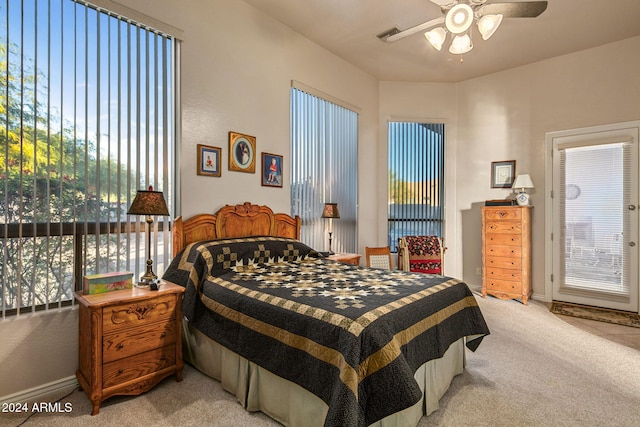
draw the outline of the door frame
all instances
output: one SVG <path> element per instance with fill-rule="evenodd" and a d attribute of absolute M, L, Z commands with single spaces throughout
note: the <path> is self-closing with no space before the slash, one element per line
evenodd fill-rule
<path fill-rule="evenodd" d="M 550 303 L 553 299 L 553 284 L 552 280 L 553 268 L 553 243 L 552 239 L 553 223 L 553 202 L 552 198 L 553 184 L 553 142 L 554 138 L 574 135 L 579 134 L 591 134 L 602 132 L 620 131 L 628 128 L 638 136 L 640 136 L 640 120 L 611 124 L 548 132 L 545 135 L 545 277 L 545 301 Z M 640 292 L 638 292 L 638 305 L 640 313 Z M 636 268 L 640 268 L 640 263 L 638 263 Z"/>

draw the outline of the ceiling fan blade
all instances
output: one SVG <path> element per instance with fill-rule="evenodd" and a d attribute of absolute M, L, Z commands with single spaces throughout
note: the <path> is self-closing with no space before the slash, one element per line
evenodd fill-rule
<path fill-rule="evenodd" d="M 444 23 L 444 17 L 439 17 L 426 22 L 392 34 L 385 38 L 380 38 L 388 42 L 393 42 L 401 39 L 421 31 L 423 31 L 435 26 L 440 25 Z"/>
<path fill-rule="evenodd" d="M 505 17 L 509 18 L 526 17 L 537 17 L 546 10 L 548 2 L 546 1 L 533 1 L 529 2 L 499 3 L 486 4 L 480 8 L 480 15 L 495 14 L 501 14 Z"/>
<path fill-rule="evenodd" d="M 441 7 L 451 5 L 456 2 L 453 0 L 429 0 L 433 3 Z"/>

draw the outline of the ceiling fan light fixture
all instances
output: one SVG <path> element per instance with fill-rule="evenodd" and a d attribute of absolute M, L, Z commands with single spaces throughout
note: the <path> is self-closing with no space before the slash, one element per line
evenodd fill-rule
<path fill-rule="evenodd" d="M 472 7 L 464 3 L 459 3 L 452 7 L 447 13 L 445 19 L 445 26 L 452 34 L 460 34 L 466 32 L 472 24 L 474 19 L 474 13 Z"/>
<path fill-rule="evenodd" d="M 424 35 L 428 42 L 436 49 L 440 51 L 443 45 L 446 38 L 446 30 L 440 26 L 436 28 L 424 33 Z"/>
<path fill-rule="evenodd" d="M 482 16 L 478 21 L 478 29 L 483 39 L 486 40 L 490 38 L 496 31 L 502 22 L 503 16 L 502 14 L 491 14 Z"/>
<path fill-rule="evenodd" d="M 449 49 L 449 52 L 453 54 L 463 54 L 468 52 L 472 50 L 473 46 L 471 39 L 468 33 L 463 35 L 459 35 L 455 36 L 453 40 Z"/>

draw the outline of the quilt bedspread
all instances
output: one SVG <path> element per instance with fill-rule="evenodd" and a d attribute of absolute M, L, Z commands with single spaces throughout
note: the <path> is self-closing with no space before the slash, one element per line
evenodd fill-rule
<path fill-rule="evenodd" d="M 325 426 L 365 426 L 416 403 L 422 396 L 414 377 L 415 370 L 427 361 L 443 356 L 450 344 L 462 337 L 467 337 L 467 347 L 474 351 L 489 331 L 474 297 L 466 284 L 453 278 L 359 267 L 327 260 L 297 240 L 264 237 L 210 241 L 189 245 L 172 262 L 163 278 L 186 287 L 182 311 L 192 325 L 222 345 L 279 376 L 296 383 L 315 394 L 328 404 L 329 410 L 325 422 Z"/>

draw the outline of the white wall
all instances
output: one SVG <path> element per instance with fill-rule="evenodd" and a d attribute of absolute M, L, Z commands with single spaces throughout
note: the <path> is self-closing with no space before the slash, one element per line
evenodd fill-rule
<path fill-rule="evenodd" d="M 182 142 L 179 151 L 181 213 L 187 217 L 200 212 L 214 212 L 224 205 L 248 201 L 271 206 L 278 212 L 290 212 L 288 176 L 289 144 L 289 97 L 291 80 L 296 80 L 357 107 L 359 111 L 359 164 L 372 164 L 376 158 L 375 147 L 377 143 L 378 87 L 374 78 L 350 65 L 238 0 L 193 0 L 183 3 L 170 0 L 128 0 L 125 4 L 129 7 L 184 31 L 181 60 Z M 58 312 L 29 315 L 0 322 L 0 398 L 54 381 L 73 376 L 78 365 L 77 352 L 77 310 L 64 309 Z M 252 174 L 228 171 L 228 131 L 245 133 L 257 137 L 257 153 L 266 152 L 284 155 L 284 188 L 261 187 L 260 173 Z M 222 147 L 222 178 L 196 176 L 196 147 L 198 143 Z M 372 244 L 374 236 L 365 232 L 375 222 L 376 188 L 364 185 L 359 195 L 360 245 Z M 363 184 L 376 180 L 375 169 L 359 168 L 359 179 Z"/>

